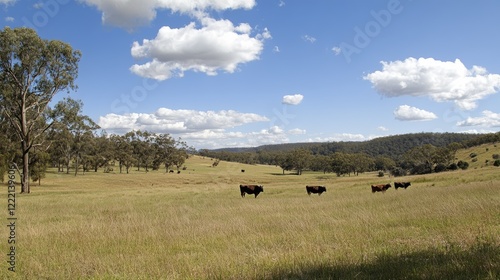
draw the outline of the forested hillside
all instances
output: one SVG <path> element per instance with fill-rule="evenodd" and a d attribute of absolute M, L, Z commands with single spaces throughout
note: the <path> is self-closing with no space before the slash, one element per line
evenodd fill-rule
<path fill-rule="evenodd" d="M 339 175 L 350 174 L 357 174 L 368 171 L 381 171 L 381 177 L 386 170 L 396 177 L 407 174 L 421 174 L 468 168 L 469 162 L 456 159 L 456 153 L 461 149 L 500 141 L 500 133 L 480 134 L 446 133 L 416 133 L 383 137 L 363 142 L 295 143 L 291 144 L 269 145 L 251 148 L 206 150 L 199 151 L 200 155 L 216 158 L 220 160 L 233 161 L 251 164 L 268 164 L 280 166 L 283 171 L 295 170 L 299 175 L 305 170 L 333 172 Z"/>
<path fill-rule="evenodd" d="M 438 147 L 443 147 L 455 142 L 461 143 L 465 146 L 470 146 L 483 144 L 480 139 L 485 137 L 485 134 L 447 133 L 415 133 L 382 137 L 373 139 L 368 141 L 358 142 L 353 141 L 349 142 L 298 143 L 292 143 L 272 145 L 265 145 L 257 147 L 247 148 L 232 148 L 209 150 L 212 152 L 234 152 L 238 153 L 273 152 L 288 151 L 300 148 L 309 149 L 313 155 L 328 155 L 335 152 L 354 153 L 364 153 L 371 156 L 386 156 L 394 159 L 398 158 L 412 148 L 428 144 Z"/>

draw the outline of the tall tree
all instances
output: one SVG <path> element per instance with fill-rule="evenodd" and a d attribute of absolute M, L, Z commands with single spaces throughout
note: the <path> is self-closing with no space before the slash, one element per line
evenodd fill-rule
<path fill-rule="evenodd" d="M 41 122 L 50 102 L 55 94 L 64 90 L 70 91 L 76 89 L 75 81 L 78 71 L 78 63 L 82 54 L 72 49 L 70 45 L 57 40 L 42 40 L 34 30 L 27 28 L 18 28 L 12 29 L 5 27 L 0 33 L 0 108 L 2 114 L 14 129 L 21 144 L 22 160 L 21 193 L 30 193 L 29 180 L 29 151 L 38 144 L 42 134 L 52 125 L 52 121 Z"/>
<path fill-rule="evenodd" d="M 72 159 L 75 166 L 75 177 L 77 172 L 83 158 L 89 159 L 88 158 L 91 149 L 90 145 L 94 136 L 93 132 L 100 127 L 89 117 L 82 114 L 83 103 L 79 100 L 75 100 L 70 98 L 65 98 L 57 103 L 52 111 L 52 118 L 58 122 L 53 126 L 53 130 L 55 137 L 55 144 L 61 145 L 60 149 L 65 151 L 66 155 L 65 156 L 67 168 L 69 167 L 69 161 Z M 87 164 L 89 163 L 87 159 Z"/>

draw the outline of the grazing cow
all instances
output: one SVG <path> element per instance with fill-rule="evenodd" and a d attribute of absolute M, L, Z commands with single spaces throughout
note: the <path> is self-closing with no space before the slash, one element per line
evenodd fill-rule
<path fill-rule="evenodd" d="M 398 188 L 402 188 L 406 189 L 407 187 L 411 186 L 411 183 L 409 182 L 394 182 L 394 186 L 397 191 Z"/>
<path fill-rule="evenodd" d="M 306 190 L 308 195 L 312 194 L 311 193 L 320 195 L 324 192 L 326 192 L 326 187 L 324 186 L 306 186 Z"/>
<path fill-rule="evenodd" d="M 392 186 L 389 184 L 380 184 L 378 185 L 371 185 L 372 193 L 379 192 L 384 192 Z"/>
<path fill-rule="evenodd" d="M 259 193 L 264 192 L 263 187 L 262 185 L 240 185 L 240 190 L 242 198 L 243 197 L 245 197 L 245 194 L 253 194 L 255 195 L 255 199 L 259 194 Z"/>

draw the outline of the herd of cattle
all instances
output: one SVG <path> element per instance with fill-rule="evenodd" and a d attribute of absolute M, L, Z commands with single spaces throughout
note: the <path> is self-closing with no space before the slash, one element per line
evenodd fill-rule
<path fill-rule="evenodd" d="M 261 192 L 265 192 L 262 185 L 240 185 L 240 192 L 242 197 L 245 197 L 246 194 L 255 195 L 255 199 Z M 324 192 L 326 192 L 326 186 L 310 186 L 306 186 L 306 191 L 308 195 L 315 194 L 321 195 Z M 387 183 L 389 184 L 371 185 L 372 193 L 379 192 L 384 192 L 388 189 L 392 187 L 391 184 Z M 394 182 L 395 189 L 402 188 L 406 189 L 407 187 L 411 186 L 411 182 Z"/>

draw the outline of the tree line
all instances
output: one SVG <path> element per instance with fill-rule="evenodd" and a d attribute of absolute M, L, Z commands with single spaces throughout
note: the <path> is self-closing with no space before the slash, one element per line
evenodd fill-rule
<path fill-rule="evenodd" d="M 386 171 L 395 176 L 403 176 L 409 174 L 422 174 L 468 168 L 469 164 L 464 161 L 457 161 L 455 156 L 459 149 L 475 146 L 487 143 L 495 143 L 500 141 L 500 133 L 483 134 L 479 135 L 455 133 L 418 133 L 383 137 L 363 142 L 301 143 L 272 145 L 250 148 L 239 148 L 210 150 L 206 149 L 199 151 L 200 155 L 224 160 L 249 164 L 267 164 L 281 167 L 283 174 L 287 171 L 292 171 L 299 175 L 305 170 L 318 171 L 326 173 L 335 173 L 339 176 L 348 175 L 348 176 L 370 171 L 379 171 L 382 176 Z"/>
<path fill-rule="evenodd" d="M 30 193 L 30 180 L 40 182 L 49 166 L 57 167 L 58 171 L 69 173 L 71 168 L 76 176 L 80 172 L 96 171 L 101 167 L 109 171 L 115 163 L 121 172 L 128 172 L 132 166 L 147 170 L 157 170 L 163 166 L 167 169 L 174 166 L 179 168 L 187 158 L 189 147 L 179 139 L 173 139 L 169 134 L 157 134 L 145 131 L 134 131 L 121 135 L 108 135 L 89 117 L 82 114 L 83 102 L 66 97 L 51 108 L 49 104 L 58 92 L 69 92 L 77 89 L 76 81 L 81 53 L 66 43 L 56 40 L 42 40 L 32 28 L 13 28 L 5 27 L 0 34 L 0 176 L 1 181 L 10 164 L 14 162 L 21 179 L 21 193 Z"/>

